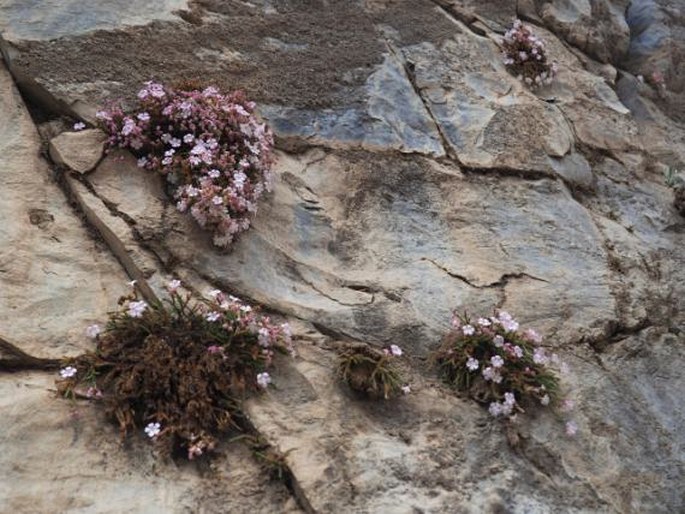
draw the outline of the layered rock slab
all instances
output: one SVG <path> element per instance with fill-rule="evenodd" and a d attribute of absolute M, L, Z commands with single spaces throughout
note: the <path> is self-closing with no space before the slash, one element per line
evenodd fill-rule
<path fill-rule="evenodd" d="M 0 200 L 0 217 L 3 221 L 0 231 L 0 277 L 3 289 L 0 302 L 0 320 L 3 336 L 20 344 L 23 350 L 36 355 L 56 357 L 78 352 L 88 345 L 83 335 L 87 324 L 100 320 L 115 306 L 117 297 L 126 291 L 127 276 L 105 246 L 95 241 L 69 204 L 55 181 L 47 164 L 40 155 L 41 140 L 6 68 L 0 64 L 0 166 L 4 187 Z"/>
<path fill-rule="evenodd" d="M 90 1 L 86 3 L 76 0 L 1 0 L 0 5 L 0 32 L 8 41 L 29 40 L 51 40 L 66 36 L 72 36 L 105 29 L 116 29 L 124 26 L 144 25 L 156 20 L 167 20 L 176 19 L 172 12 L 187 8 L 187 0 L 139 1 L 135 2 L 104 0 Z"/>
<path fill-rule="evenodd" d="M 331 153 L 312 151 L 297 158 L 280 152 L 276 167 L 278 178 L 274 194 L 262 204 L 251 230 L 239 238 L 228 253 L 216 251 L 195 223 L 171 209 L 155 222 L 122 195 L 127 177 L 147 173 L 135 168 L 132 160 L 126 173 L 108 173 L 103 164 L 89 178 L 98 195 L 117 206 L 150 236 L 149 245 L 158 247 L 157 254 L 237 293 L 357 339 L 381 342 L 400 341 L 424 352 L 447 326 L 452 309 L 466 307 L 486 313 L 496 306 L 528 314 L 538 324 L 575 338 L 587 329 L 585 319 L 593 319 L 598 327 L 615 315 L 603 238 L 586 212 L 560 183 L 547 179 L 526 181 L 510 178 L 464 177 L 456 168 L 419 159 L 406 159 L 362 153 Z M 535 308 L 531 310 L 529 290 L 536 290 Z"/>

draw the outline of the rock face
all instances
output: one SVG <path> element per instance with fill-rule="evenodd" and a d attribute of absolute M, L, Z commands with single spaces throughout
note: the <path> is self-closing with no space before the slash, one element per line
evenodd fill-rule
<path fill-rule="evenodd" d="M 51 159 L 55 163 L 82 174 L 86 173 L 94 169 L 103 155 L 106 138 L 106 135 L 101 131 L 96 129 L 77 132 L 65 132 L 50 140 L 49 150 Z"/>
<path fill-rule="evenodd" d="M 167 20 L 174 19 L 172 12 L 187 8 L 187 0 L 139 0 L 134 3 L 123 1 L 102 0 L 90 1 L 86 4 L 77 0 L 34 0 L 27 2 L 19 0 L 1 0 L 0 5 L 0 31 L 6 40 L 50 40 L 66 36 L 73 36 L 104 29 L 115 29 L 123 26 L 144 25 L 156 20 Z"/>
<path fill-rule="evenodd" d="M 116 150 L 99 161 L 100 143 L 81 134 L 62 134 L 53 139 L 51 160 L 77 171 L 95 166 L 86 176 L 63 172 L 57 186 L 39 152 L 40 138 L 3 68 L 0 110 L 0 164 L 9 186 L 0 203 L 3 219 L 14 220 L 0 228 L 4 335 L 40 356 L 72 354 L 90 346 L 81 336 L 86 325 L 105 316 L 130 277 L 137 279 L 146 297 L 162 296 L 164 282 L 174 276 L 199 293 L 218 287 L 257 302 L 293 323 L 300 354 L 273 376 L 278 387 L 247 404 L 254 428 L 285 454 L 293 479 L 290 489 L 264 479 L 243 448 L 229 444 L 204 477 L 193 467 L 156 463 L 143 440 L 121 449 L 93 406 L 82 407 L 78 422 L 47 391 L 53 378 L 37 373 L 0 376 L 6 412 L 1 467 L 12 470 L 8 482 L 0 484 L 0 510 L 110 512 L 126 500 L 132 512 L 378 512 L 681 512 L 685 507 L 683 367 L 685 270 L 684 221 L 662 176 L 662 169 L 685 164 L 685 132 L 677 55 L 666 52 L 664 40 L 677 40 L 685 24 L 670 0 L 648 3 L 603 0 L 504 2 L 410 1 L 309 2 L 224 2 L 201 0 L 183 18 L 148 24 L 94 32 L 66 26 L 62 32 L 33 38 L 14 17 L 2 29 L 5 55 L 27 98 L 57 112 L 90 113 L 118 94 L 129 105 L 142 81 L 197 78 L 227 88 L 246 88 L 276 132 L 275 190 L 260 205 L 252 227 L 227 252 L 211 247 L 210 237 L 169 202 L 163 178 L 137 168 L 134 156 Z M 452 310 L 487 313 L 502 308 L 547 336 L 545 343 L 571 365 L 563 379 L 576 406 L 577 437 L 569 438 L 551 413 L 528 413 L 506 430 L 475 403 L 446 389 L 425 360 L 447 330 Z M 359 402 L 334 380 L 336 348 L 344 339 L 401 346 L 409 357 L 411 394 L 394 403 Z M 532 93 L 500 64 L 501 31 L 524 10 L 561 70 L 555 84 Z M 93 155 L 86 166 L 68 160 L 62 142 L 81 139 L 78 155 Z M 658 64 L 667 73 L 664 87 L 650 81 L 645 71 Z M 68 449 L 75 465 L 44 478 Z M 52 138 L 60 125 L 52 120 L 42 130 Z M 78 214 L 101 238 L 90 236 Z M 37 18 L 45 7 L 26 7 Z M 38 108 L 37 119 L 55 116 Z M 46 491 L 55 502 L 39 504 Z M 31 445 L 27 463 L 23 436 Z"/>

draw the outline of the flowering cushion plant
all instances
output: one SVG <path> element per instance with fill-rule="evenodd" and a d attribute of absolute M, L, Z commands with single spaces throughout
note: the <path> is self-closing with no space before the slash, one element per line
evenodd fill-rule
<path fill-rule="evenodd" d="M 143 428 L 147 436 L 171 452 L 182 450 L 191 460 L 214 448 L 217 434 L 232 429 L 243 430 L 245 424 L 240 405 L 245 394 L 268 387 L 271 381 L 269 373 L 275 351 L 293 351 L 289 325 L 276 324 L 236 298 L 217 291 L 211 292 L 211 300 L 194 301 L 178 292 L 178 280 L 169 284 L 169 299 L 153 305 L 137 298 L 135 292 L 121 299 L 122 310 L 111 314 L 104 331 L 95 326 L 88 327 L 87 333 L 96 339 L 96 351 L 68 360 L 61 372 L 57 390 L 68 396 L 79 395 L 98 400 L 104 404 L 107 415 L 119 425 L 122 435 Z"/>
<path fill-rule="evenodd" d="M 545 85 L 551 84 L 558 71 L 556 63 L 549 63 L 547 58 L 544 41 L 533 34 L 530 28 L 522 24 L 521 20 L 515 20 L 512 28 L 505 33 L 503 40 L 503 61 L 509 70 L 532 89 Z"/>
<path fill-rule="evenodd" d="M 273 138 L 269 128 L 257 119 L 254 113 L 255 105 L 240 92 L 224 94 L 212 86 L 204 89 L 178 90 L 148 81 L 138 95 L 139 104 L 133 113 L 125 113 L 121 106 L 115 105 L 96 113 L 102 127 L 109 135 L 108 146 L 128 149 L 138 157 L 138 165 L 146 170 L 159 172 L 166 177 L 179 211 L 189 212 L 199 225 L 213 231 L 214 244 L 221 247 L 229 246 L 235 235 L 249 227 L 251 214 L 256 212 L 258 198 L 271 188 L 272 177 L 271 173 Z"/>
<path fill-rule="evenodd" d="M 560 396 L 560 382 L 555 368 L 566 372 L 566 365 L 554 354 L 550 354 L 541 346 L 542 337 L 532 329 L 521 331 L 518 322 L 507 312 L 499 312 L 494 316 L 471 321 L 468 316 L 454 315 L 452 322 L 452 328 L 433 357 L 446 381 L 456 389 L 467 392 L 471 397 L 488 406 L 489 413 L 496 417 L 509 417 L 530 407 L 539 406 L 557 406 L 564 410 L 570 409 L 570 401 L 562 402 Z"/>
<path fill-rule="evenodd" d="M 404 384 L 402 374 L 396 362 L 397 358 L 404 354 L 399 346 L 393 344 L 381 350 L 362 343 L 348 344 L 340 351 L 338 365 L 338 376 L 354 391 L 364 396 L 375 399 L 380 398 L 388 399 L 401 393 L 406 394 L 410 392 L 409 386 Z"/>

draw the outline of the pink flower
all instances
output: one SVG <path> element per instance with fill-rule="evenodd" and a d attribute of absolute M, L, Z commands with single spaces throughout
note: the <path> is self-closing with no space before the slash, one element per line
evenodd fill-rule
<path fill-rule="evenodd" d="M 533 360 L 536 364 L 540 364 L 544 365 L 548 363 L 549 359 L 546 355 L 545 352 L 544 348 L 536 347 L 534 350 L 533 356 Z"/>
<path fill-rule="evenodd" d="M 144 301 L 130 301 L 128 307 L 128 315 L 133 318 L 138 318 L 142 316 L 145 311 L 148 307 L 148 304 Z"/>
<path fill-rule="evenodd" d="M 87 337 L 94 339 L 99 335 L 102 331 L 101 327 L 98 324 L 94 324 L 89 326 L 86 328 L 86 333 Z"/>
<path fill-rule="evenodd" d="M 160 433 L 161 431 L 161 427 L 160 423 L 154 422 L 152 422 L 147 425 L 144 430 L 145 432 L 148 436 L 149 437 L 153 439 L 157 437 Z"/>
<path fill-rule="evenodd" d="M 258 386 L 264 389 L 266 389 L 272 381 L 270 375 L 266 372 L 262 372 L 257 375 L 257 382 Z"/>
<path fill-rule="evenodd" d="M 474 371 L 478 369 L 479 367 L 479 361 L 472 357 L 468 357 L 470 358 L 467 361 L 466 366 L 470 371 Z"/>
<path fill-rule="evenodd" d="M 394 356 L 401 356 L 403 353 L 402 349 L 398 346 L 393 344 L 391 345 L 390 346 L 390 353 Z"/>
<path fill-rule="evenodd" d="M 524 336 L 532 342 L 536 344 L 540 344 L 541 343 L 543 339 L 541 335 L 534 330 L 532 329 L 528 329 L 524 332 Z"/>
<path fill-rule="evenodd" d="M 64 379 L 71 378 L 75 376 L 77 372 L 77 368 L 76 368 L 72 366 L 68 366 L 60 370 L 60 376 Z"/>
<path fill-rule="evenodd" d="M 210 322 L 214 322 L 218 321 L 221 317 L 221 313 L 214 311 L 212 311 L 205 316 L 205 319 Z"/>

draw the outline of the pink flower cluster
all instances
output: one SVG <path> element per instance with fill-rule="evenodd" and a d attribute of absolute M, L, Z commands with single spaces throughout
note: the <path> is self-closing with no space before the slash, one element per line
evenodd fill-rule
<path fill-rule="evenodd" d="M 231 333 L 248 333 L 257 336 L 257 343 L 260 349 L 265 365 L 270 367 L 274 354 L 274 347 L 285 347 L 291 355 L 295 355 L 291 328 L 288 323 L 274 324 L 269 317 L 260 315 L 251 307 L 235 296 L 227 295 L 219 290 L 212 290 L 208 294 L 212 300 L 203 306 L 204 316 L 207 322 L 219 324 L 225 330 Z M 268 373 L 261 373 L 257 379 L 258 387 L 265 388 L 271 380 Z M 221 346 L 210 346 L 207 350 L 211 353 L 222 355 L 224 350 Z"/>
<path fill-rule="evenodd" d="M 447 379 L 458 388 L 465 390 L 475 387 L 477 391 L 487 391 L 488 412 L 495 417 L 512 417 L 517 412 L 523 412 L 523 405 L 558 405 L 564 413 L 572 408 L 574 402 L 559 399 L 559 380 L 554 371 L 568 373 L 568 366 L 554 353 L 549 353 L 542 345 L 543 337 L 533 329 L 521 330 L 520 325 L 509 313 L 501 311 L 490 317 L 480 317 L 474 323 L 465 316 L 454 315 L 451 321 L 451 329 L 436 357 Z"/>
<path fill-rule="evenodd" d="M 512 28 L 505 33 L 503 40 L 503 62 L 517 77 L 532 89 L 545 85 L 551 84 L 558 71 L 557 64 L 547 62 L 545 44 L 542 39 L 533 34 L 530 28 L 524 25 L 517 19 L 514 23 Z"/>
<path fill-rule="evenodd" d="M 258 200 L 263 193 L 271 189 L 272 177 L 271 173 L 273 138 L 267 126 L 259 121 L 254 114 L 255 103 L 247 100 L 241 91 L 223 95 L 213 86 L 203 90 L 177 91 L 154 82 L 148 82 L 138 94 L 139 106 L 135 113 L 127 114 L 116 104 L 96 114 L 109 136 L 108 146 L 130 149 L 138 158 L 138 167 L 162 173 L 174 190 L 177 209 L 182 212 L 189 211 L 200 226 L 212 230 L 214 244 L 221 247 L 228 246 L 237 234 L 250 226 L 250 215 L 256 212 Z"/>

